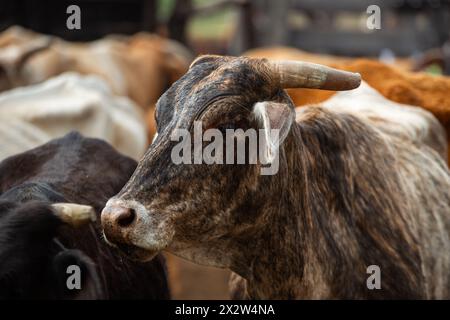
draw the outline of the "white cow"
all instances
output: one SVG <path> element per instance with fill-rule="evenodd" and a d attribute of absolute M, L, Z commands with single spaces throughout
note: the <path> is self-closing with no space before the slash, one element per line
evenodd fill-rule
<path fill-rule="evenodd" d="M 69 132 L 75 130 L 88 137 L 95 137 L 107 141 L 119 151 L 135 159 L 139 159 L 145 151 L 147 146 L 146 126 L 142 112 L 132 101 L 124 97 L 115 96 L 107 84 L 101 79 L 95 76 L 84 76 L 74 73 L 65 73 L 61 75 L 36 85 L 18 88 L 0 94 L 0 160 L 11 155 L 30 149 Z"/>
<path fill-rule="evenodd" d="M 447 145 L 445 132 L 437 119 L 428 111 L 420 107 L 409 105 L 401 104 L 388 99 L 363 80 L 359 88 L 352 90 L 339 92 L 321 104 L 335 112 L 342 112 L 355 114 L 360 118 L 366 118 L 369 122 L 382 130 L 394 136 L 401 137 L 410 141 L 415 141 L 415 143 L 427 145 L 435 149 L 447 162 Z M 302 107 L 296 110 L 301 113 Z"/>

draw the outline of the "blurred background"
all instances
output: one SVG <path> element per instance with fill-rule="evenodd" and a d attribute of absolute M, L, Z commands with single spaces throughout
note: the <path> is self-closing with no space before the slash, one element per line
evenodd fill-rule
<path fill-rule="evenodd" d="M 0 6 L 0 29 L 4 29 L 11 25 L 19 25 L 42 33 L 56 35 L 68 40 L 85 41 L 97 39 L 112 33 L 131 34 L 141 31 L 147 31 L 164 35 L 180 42 L 196 53 L 209 53 L 238 55 L 252 48 L 271 46 L 289 46 L 316 53 L 351 56 L 367 56 L 376 57 L 383 56 L 387 59 L 392 56 L 420 58 L 431 49 L 442 48 L 449 41 L 450 27 L 450 0 L 279 0 L 275 1 L 265 0 L 113 0 L 53 1 L 46 3 L 47 1 L 17 0 L 15 1 L 1 1 Z M 78 4 L 82 9 L 82 30 L 68 30 L 65 26 L 67 16 L 64 11 L 70 4 Z M 366 11 L 370 5 L 378 5 L 381 9 L 382 29 L 368 30 L 366 22 L 369 15 Z"/>
<path fill-rule="evenodd" d="M 187 70 L 188 65 L 196 55 L 207 53 L 229 55 L 245 55 L 305 60 L 327 64 L 349 61 L 357 57 L 364 57 L 392 65 L 399 70 L 422 71 L 433 74 L 450 74 L 450 0 L 212 0 L 107 0 L 62 1 L 1 0 L 0 7 L 0 65 L 14 60 L 6 52 L 7 48 L 13 46 L 20 48 L 38 37 L 36 33 L 64 40 L 64 46 L 69 48 L 72 41 L 86 43 L 115 35 L 133 35 L 139 32 L 158 35 L 158 39 L 170 39 L 179 45 L 173 56 L 162 50 L 161 56 L 151 55 L 161 49 L 149 46 L 139 65 L 152 63 L 160 66 L 183 57 L 177 66 L 170 65 L 160 73 L 143 75 L 157 88 L 153 96 L 140 95 L 132 90 L 145 82 L 129 86 L 127 90 L 112 90 L 117 94 L 128 96 L 146 113 L 148 136 L 150 142 L 154 133 L 154 104 L 161 93 Z M 180 299 L 228 299 L 228 271 L 199 266 L 167 254 L 173 297 Z M 48 76 L 33 81 L 33 64 L 31 59 L 24 79 L 22 74 L 16 71 L 17 80 L 7 79 L 3 95 L 13 88 L 36 84 L 65 71 L 75 71 L 85 74 L 98 74 L 108 82 L 108 75 L 86 67 L 75 69 L 74 65 L 83 65 L 82 61 L 67 67 L 62 67 Z M 81 9 L 81 30 L 69 30 L 66 26 L 67 6 L 77 4 Z M 371 14 L 366 11 L 370 5 L 380 6 L 380 29 L 368 29 L 367 22 Z M 117 52 L 131 58 L 134 49 L 126 49 L 122 52 L 119 45 Z M 20 26 L 35 33 L 29 34 L 21 29 L 11 31 L 10 26 Z M 141 37 L 139 41 L 155 41 L 154 37 Z M 23 56 L 14 67 L 25 65 Z M 166 82 L 156 85 L 158 78 L 165 78 Z M 149 91 L 150 87 L 142 87 L 143 92 Z M 120 42 L 124 44 L 132 46 L 132 42 Z M 56 58 L 48 58 L 48 65 Z M 368 71 L 363 77 L 368 77 L 372 71 Z M 18 41 L 21 36 L 27 41 Z"/>

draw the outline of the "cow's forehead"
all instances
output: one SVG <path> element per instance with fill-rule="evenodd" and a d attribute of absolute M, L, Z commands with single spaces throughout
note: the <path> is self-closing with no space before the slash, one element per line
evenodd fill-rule
<path fill-rule="evenodd" d="M 181 82 L 185 89 L 189 90 L 191 95 L 200 95 L 228 93 L 237 95 L 252 92 L 263 94 L 267 91 L 273 91 L 272 79 L 265 71 L 264 66 L 260 61 L 256 61 L 245 57 L 226 57 L 226 59 L 219 59 L 195 64 L 188 72 Z"/>
<path fill-rule="evenodd" d="M 225 57 L 201 62 L 194 64 L 188 72 L 168 90 L 158 104 L 159 108 L 164 109 L 169 107 L 174 109 L 175 113 L 187 113 L 190 115 L 197 113 L 208 104 L 217 99 L 229 96 L 240 97 L 244 105 L 258 102 L 258 101 L 270 99 L 276 92 L 278 88 L 274 86 L 271 77 L 264 70 L 261 63 L 248 58 L 242 57 L 233 58 L 229 57 Z"/>

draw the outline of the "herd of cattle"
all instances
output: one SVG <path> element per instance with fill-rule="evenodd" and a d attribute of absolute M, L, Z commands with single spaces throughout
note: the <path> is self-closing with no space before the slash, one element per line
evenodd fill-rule
<path fill-rule="evenodd" d="M 287 48 L 253 50 L 240 57 L 202 56 L 196 59 L 185 48 L 170 40 L 143 33 L 132 36 L 111 36 L 89 43 L 71 43 L 14 26 L 0 34 L 0 299 L 170 299 L 169 278 L 163 250 L 199 264 L 231 270 L 230 297 L 241 299 L 367 299 L 403 298 L 450 299 L 450 174 L 447 163 L 450 126 L 450 78 L 411 72 L 407 60 L 391 66 L 374 60 L 318 56 Z M 273 176 L 260 175 L 261 163 L 240 165 L 176 164 L 169 160 L 175 143 L 170 138 L 175 129 L 189 129 L 197 119 L 207 128 L 256 128 L 267 132 L 279 128 L 281 139 L 264 145 L 279 156 L 279 172 Z M 367 266 L 378 265 L 381 271 L 381 290 L 367 288 Z M 68 267 L 79 266 L 82 286 L 74 290 L 67 285 Z"/>

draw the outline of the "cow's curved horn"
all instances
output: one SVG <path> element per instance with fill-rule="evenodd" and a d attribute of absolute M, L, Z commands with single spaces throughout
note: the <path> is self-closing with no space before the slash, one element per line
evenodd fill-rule
<path fill-rule="evenodd" d="M 307 88 L 329 90 L 339 91 L 344 90 L 350 90 L 359 87 L 361 81 L 361 77 L 359 73 L 354 73 L 335 69 L 325 66 L 313 63 L 299 61 L 281 60 L 269 60 L 269 64 L 271 71 L 278 75 L 280 88 Z"/>
<path fill-rule="evenodd" d="M 56 203 L 51 205 L 56 215 L 64 222 L 75 227 L 78 227 L 88 223 L 96 220 L 96 214 L 94 208 L 90 206 L 70 203 Z"/>

